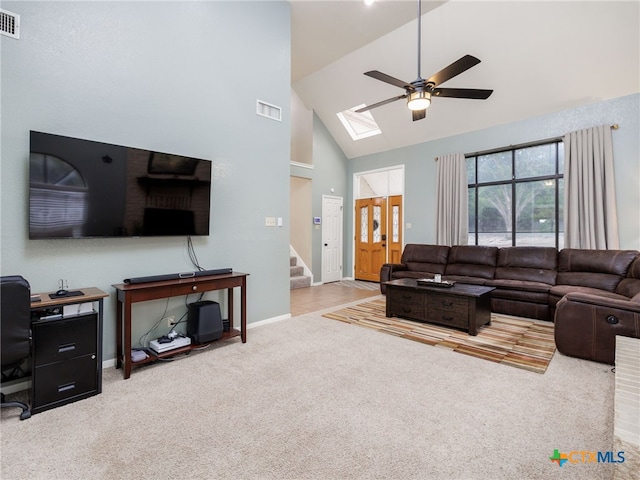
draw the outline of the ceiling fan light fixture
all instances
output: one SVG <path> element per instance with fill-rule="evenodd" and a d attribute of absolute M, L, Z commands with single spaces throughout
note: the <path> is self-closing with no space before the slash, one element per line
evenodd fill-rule
<path fill-rule="evenodd" d="M 407 105 L 409 109 L 414 111 L 419 110 L 424 110 L 430 106 L 431 102 L 431 96 L 430 92 L 424 91 L 416 91 L 409 94 L 407 98 Z"/>

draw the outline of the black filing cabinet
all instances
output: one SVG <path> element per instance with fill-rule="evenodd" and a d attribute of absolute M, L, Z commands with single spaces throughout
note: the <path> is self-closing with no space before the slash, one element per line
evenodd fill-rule
<path fill-rule="evenodd" d="M 37 413 L 98 394 L 101 390 L 101 332 L 99 315 L 96 311 L 69 317 L 38 320 L 32 323 L 32 412 Z"/>

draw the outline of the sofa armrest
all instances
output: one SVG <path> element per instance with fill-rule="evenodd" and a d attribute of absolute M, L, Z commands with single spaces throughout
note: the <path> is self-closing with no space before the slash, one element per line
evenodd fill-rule
<path fill-rule="evenodd" d="M 592 294 L 572 292 L 563 297 L 569 302 L 577 302 L 596 306 L 605 309 L 609 309 L 613 310 L 618 309 L 633 312 L 640 313 L 640 302 L 604 297 Z"/>
<path fill-rule="evenodd" d="M 383 283 L 392 279 L 392 275 L 394 271 L 401 271 L 409 269 L 406 264 L 399 263 L 399 264 L 386 263 L 381 267 L 380 278 L 380 288 L 382 294 L 386 294 L 386 285 Z"/>
<path fill-rule="evenodd" d="M 640 304 L 635 301 L 614 299 L 581 293 L 571 293 L 566 295 L 557 303 L 555 312 L 554 327 L 555 339 L 558 350 L 563 354 L 609 364 L 613 364 L 615 360 L 615 335 L 640 338 Z"/>

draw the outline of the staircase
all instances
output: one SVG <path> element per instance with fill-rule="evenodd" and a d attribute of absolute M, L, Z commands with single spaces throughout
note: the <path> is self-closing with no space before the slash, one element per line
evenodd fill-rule
<path fill-rule="evenodd" d="M 290 289 L 294 289 L 301 288 L 310 287 L 311 283 L 311 277 L 304 275 L 304 266 L 297 266 L 297 258 L 294 256 L 290 256 Z"/>

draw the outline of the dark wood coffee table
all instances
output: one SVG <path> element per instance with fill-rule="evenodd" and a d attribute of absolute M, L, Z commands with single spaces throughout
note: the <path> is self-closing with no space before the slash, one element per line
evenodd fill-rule
<path fill-rule="evenodd" d="M 477 335 L 478 327 L 491 323 L 490 292 L 495 288 L 476 285 L 457 283 L 452 287 L 447 288 L 443 287 L 418 285 L 417 280 L 407 278 L 385 282 L 386 288 L 386 317 L 396 316 L 463 329 L 471 335 Z"/>

